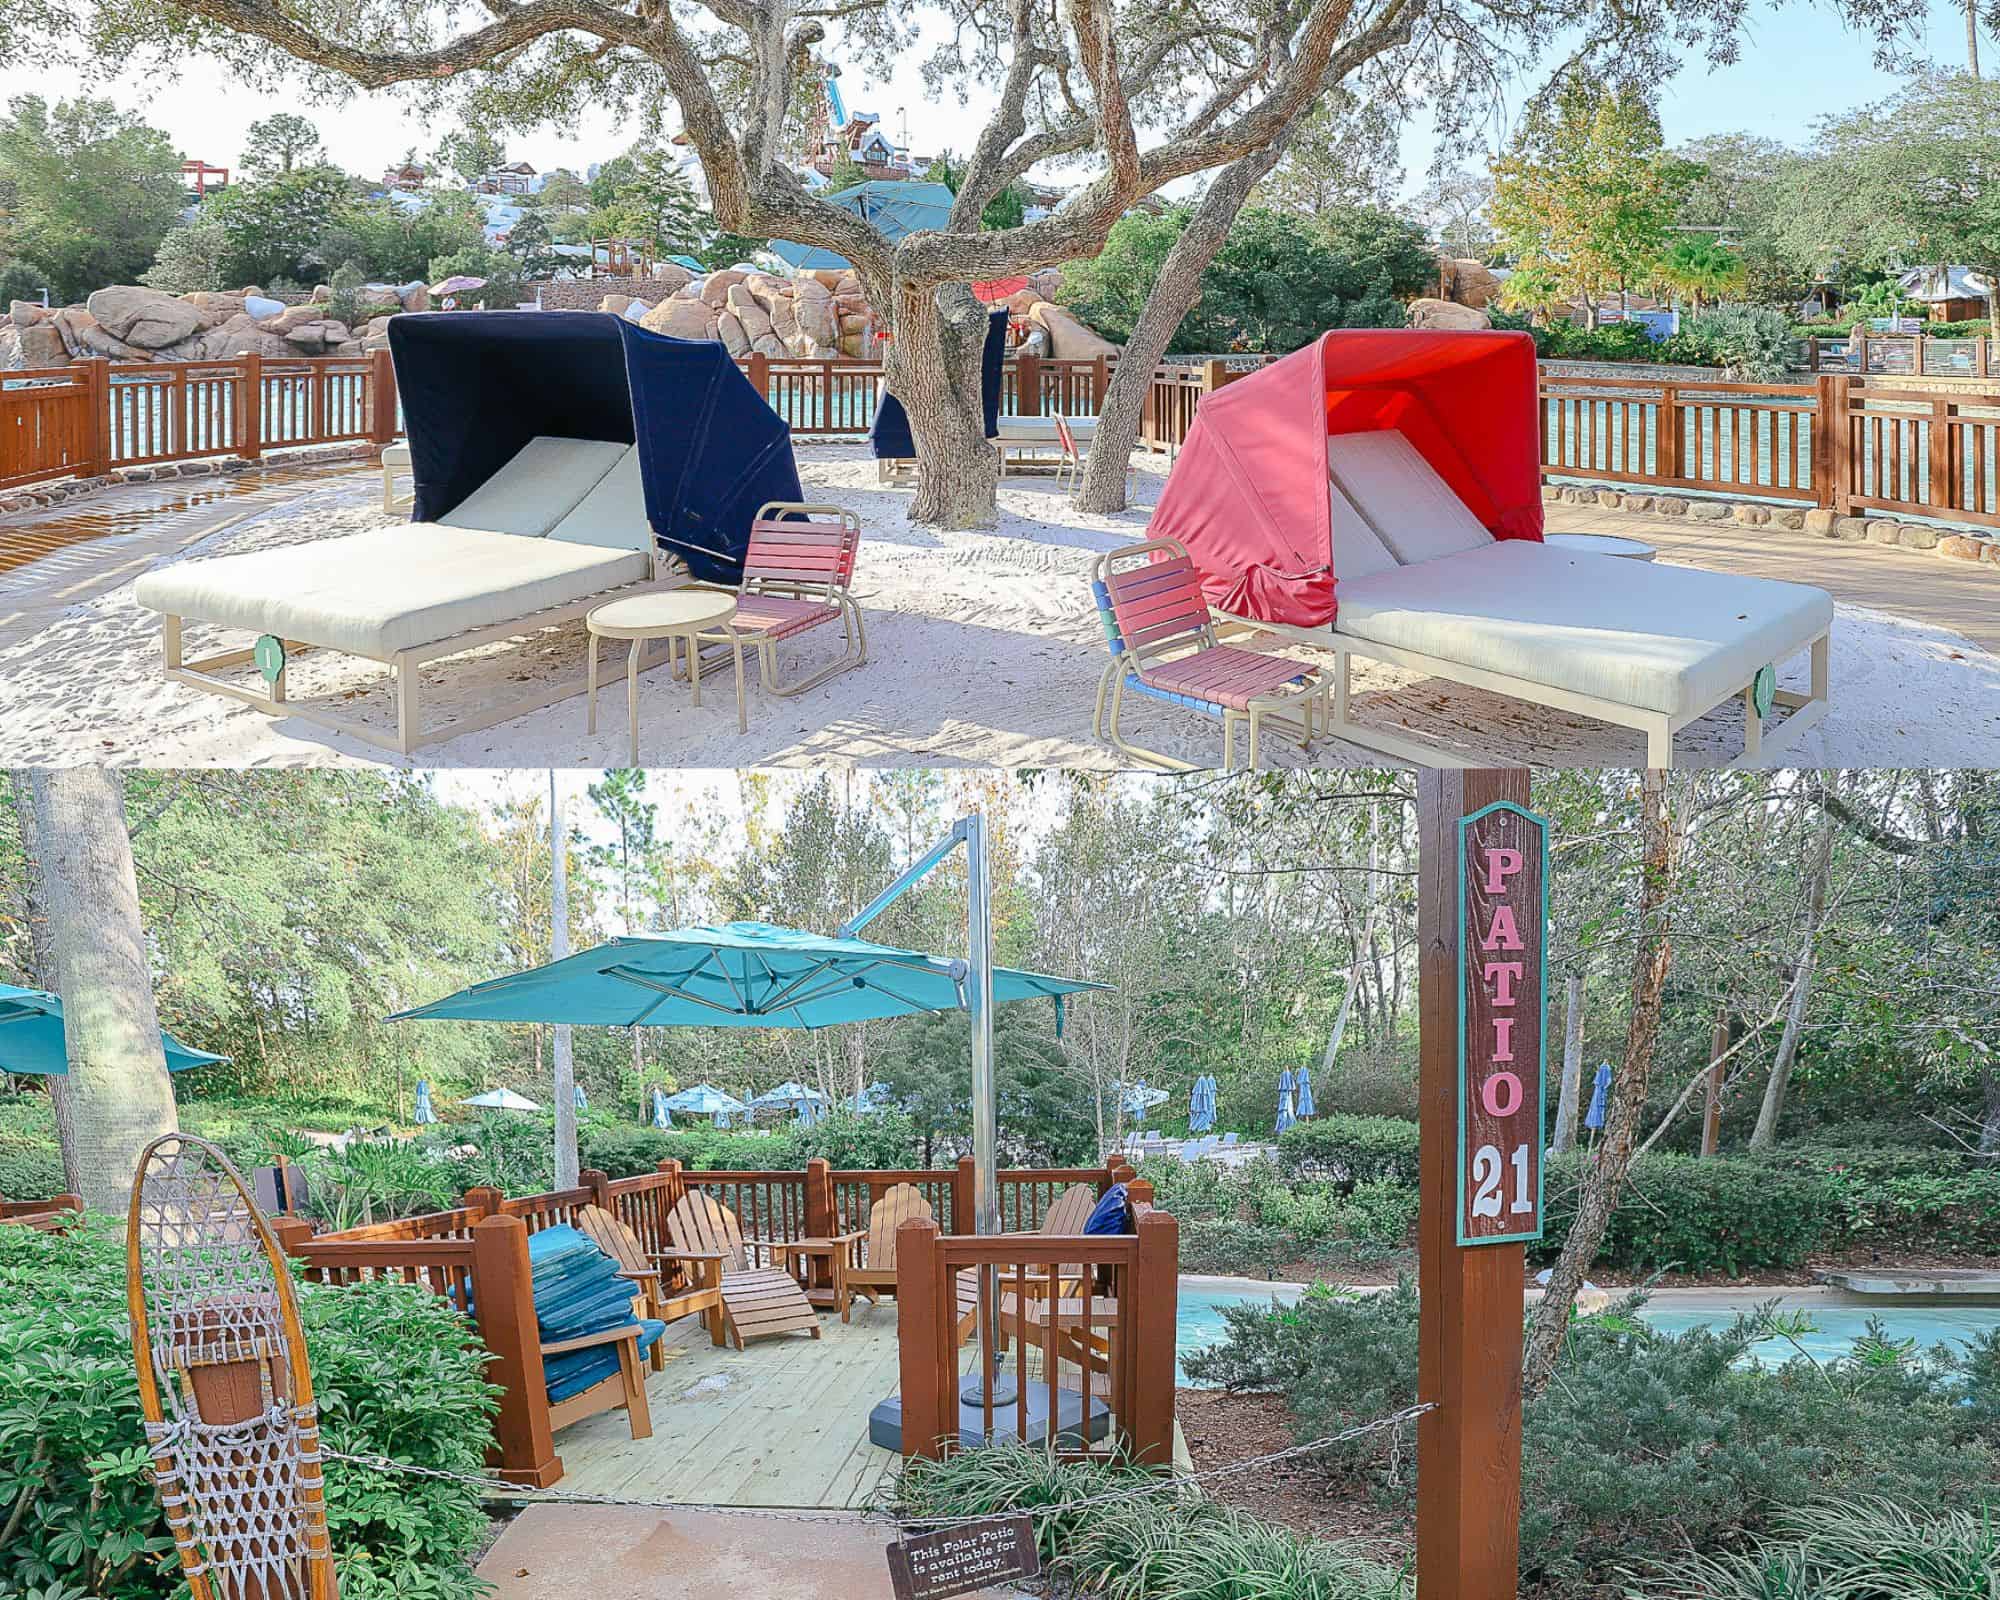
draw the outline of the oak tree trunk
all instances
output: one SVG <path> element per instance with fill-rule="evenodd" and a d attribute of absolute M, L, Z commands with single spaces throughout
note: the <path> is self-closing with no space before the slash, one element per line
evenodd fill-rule
<path fill-rule="evenodd" d="M 1544 1386 L 1554 1371 L 1574 1303 L 1624 1186 L 1631 1163 L 1637 1122 L 1645 1106 L 1661 1018 L 1661 1001 L 1671 956 L 1671 900 L 1676 851 L 1667 802 L 1666 773 L 1650 768 L 1642 776 L 1641 818 L 1641 882 L 1631 981 L 1627 1039 L 1622 1065 L 1609 1088 L 1605 1124 L 1594 1162 L 1583 1173 L 1575 1217 L 1543 1298 L 1533 1317 L 1524 1364 L 1524 1386 L 1531 1395 Z"/>
<path fill-rule="evenodd" d="M 918 480 L 909 515 L 912 522 L 951 529 L 990 527 L 997 521 L 998 457 L 985 435 L 981 368 L 988 313 L 963 285 L 940 290 L 898 284 L 895 333 L 885 365 L 886 382 L 908 413 L 917 454 Z"/>
<path fill-rule="evenodd" d="M 163 1050 L 124 807 L 123 778 L 101 766 L 37 770 L 29 776 L 29 807 L 22 812 L 25 850 L 46 922 L 46 983 L 63 998 L 68 1073 L 53 1082 L 57 1129 L 67 1185 L 90 1209 L 121 1212 L 127 1207 L 141 1151 L 152 1139 L 177 1129 L 177 1115 Z"/>
<path fill-rule="evenodd" d="M 1184 319 L 1199 297 L 1201 277 L 1220 249 L 1252 189 L 1275 166 L 1289 140 L 1284 137 L 1237 160 L 1218 173 L 1183 232 L 1172 246 L 1107 386 L 1075 502 L 1082 511 L 1104 514 L 1125 510 L 1127 502 L 1127 465 L 1138 440 L 1145 402 L 1155 370 Z"/>

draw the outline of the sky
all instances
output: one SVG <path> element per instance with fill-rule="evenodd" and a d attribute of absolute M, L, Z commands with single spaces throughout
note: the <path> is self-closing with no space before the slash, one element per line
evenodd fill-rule
<path fill-rule="evenodd" d="M 1661 115 L 1669 144 L 1727 131 L 1748 131 L 1791 141 L 1802 140 L 1819 116 L 1883 98 L 1898 85 L 1873 67 L 1867 41 L 1841 31 L 1828 10 L 1796 5 L 1779 10 L 1760 3 L 1755 11 L 1741 62 L 1718 73 L 1692 61 L 1662 91 Z M 279 110 L 298 110 L 316 121 L 334 161 L 349 171 L 375 176 L 413 145 L 427 153 L 447 126 L 427 127 L 391 94 L 359 96 L 341 106 L 301 105 L 297 96 L 264 96 L 246 91 L 220 64 L 199 60 L 175 75 L 157 71 L 114 82 L 98 91 L 170 133 L 184 156 L 234 167 L 249 123 Z M 973 144 L 990 100 L 926 104 L 912 54 L 890 82 L 870 82 L 851 70 L 840 81 L 847 105 L 877 111 L 897 138 L 906 114 L 910 144 L 923 155 L 948 147 L 963 152 Z M 591 118 L 574 138 L 550 132 L 520 136 L 509 142 L 509 158 L 578 170 L 618 153 L 630 139 L 608 112 Z M 1922 50 L 1954 64 L 1963 59 L 1963 15 L 1955 6 L 1932 0 L 1927 10 L 1911 10 Z M 53 91 L 33 52 L 21 51 L 0 68 L 0 98 Z M 1436 144 L 1436 130 L 1418 125 L 1404 139 L 1405 193 L 1417 184 Z M 1495 130 L 1456 130 L 1452 143 L 1472 158 Z M 2000 42 L 1987 40 L 1987 54 L 2000 63 Z M 67 79 L 60 92 L 76 92 Z"/>

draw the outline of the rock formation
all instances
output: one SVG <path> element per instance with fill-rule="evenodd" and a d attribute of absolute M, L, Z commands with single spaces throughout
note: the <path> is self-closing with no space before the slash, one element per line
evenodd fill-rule
<path fill-rule="evenodd" d="M 1420 298 L 1409 303 L 1407 308 L 1408 326 L 1413 329 L 1456 331 L 1486 329 L 1492 326 L 1491 318 L 1485 310 L 1435 298 Z"/>

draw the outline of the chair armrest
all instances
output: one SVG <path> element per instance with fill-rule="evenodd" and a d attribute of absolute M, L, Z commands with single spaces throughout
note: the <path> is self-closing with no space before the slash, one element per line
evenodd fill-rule
<path fill-rule="evenodd" d="M 640 1338 L 643 1331 L 639 1323 L 633 1322 L 621 1326 L 568 1339 L 544 1342 L 540 1347 L 540 1355 L 547 1356 Z"/>
<path fill-rule="evenodd" d="M 710 1261 L 721 1262 L 728 1258 L 726 1252 L 700 1251 L 654 1251 L 649 1253 L 655 1262 L 697 1262 Z"/>

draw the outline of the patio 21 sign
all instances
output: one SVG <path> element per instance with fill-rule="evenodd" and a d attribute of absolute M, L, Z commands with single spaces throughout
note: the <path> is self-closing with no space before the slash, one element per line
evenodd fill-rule
<path fill-rule="evenodd" d="M 1545 819 L 1507 801 L 1463 817 L 1459 824 L 1459 922 L 1458 1243 L 1465 1246 L 1538 1239 L 1543 1231 L 1544 1028 L 1547 903 Z"/>

